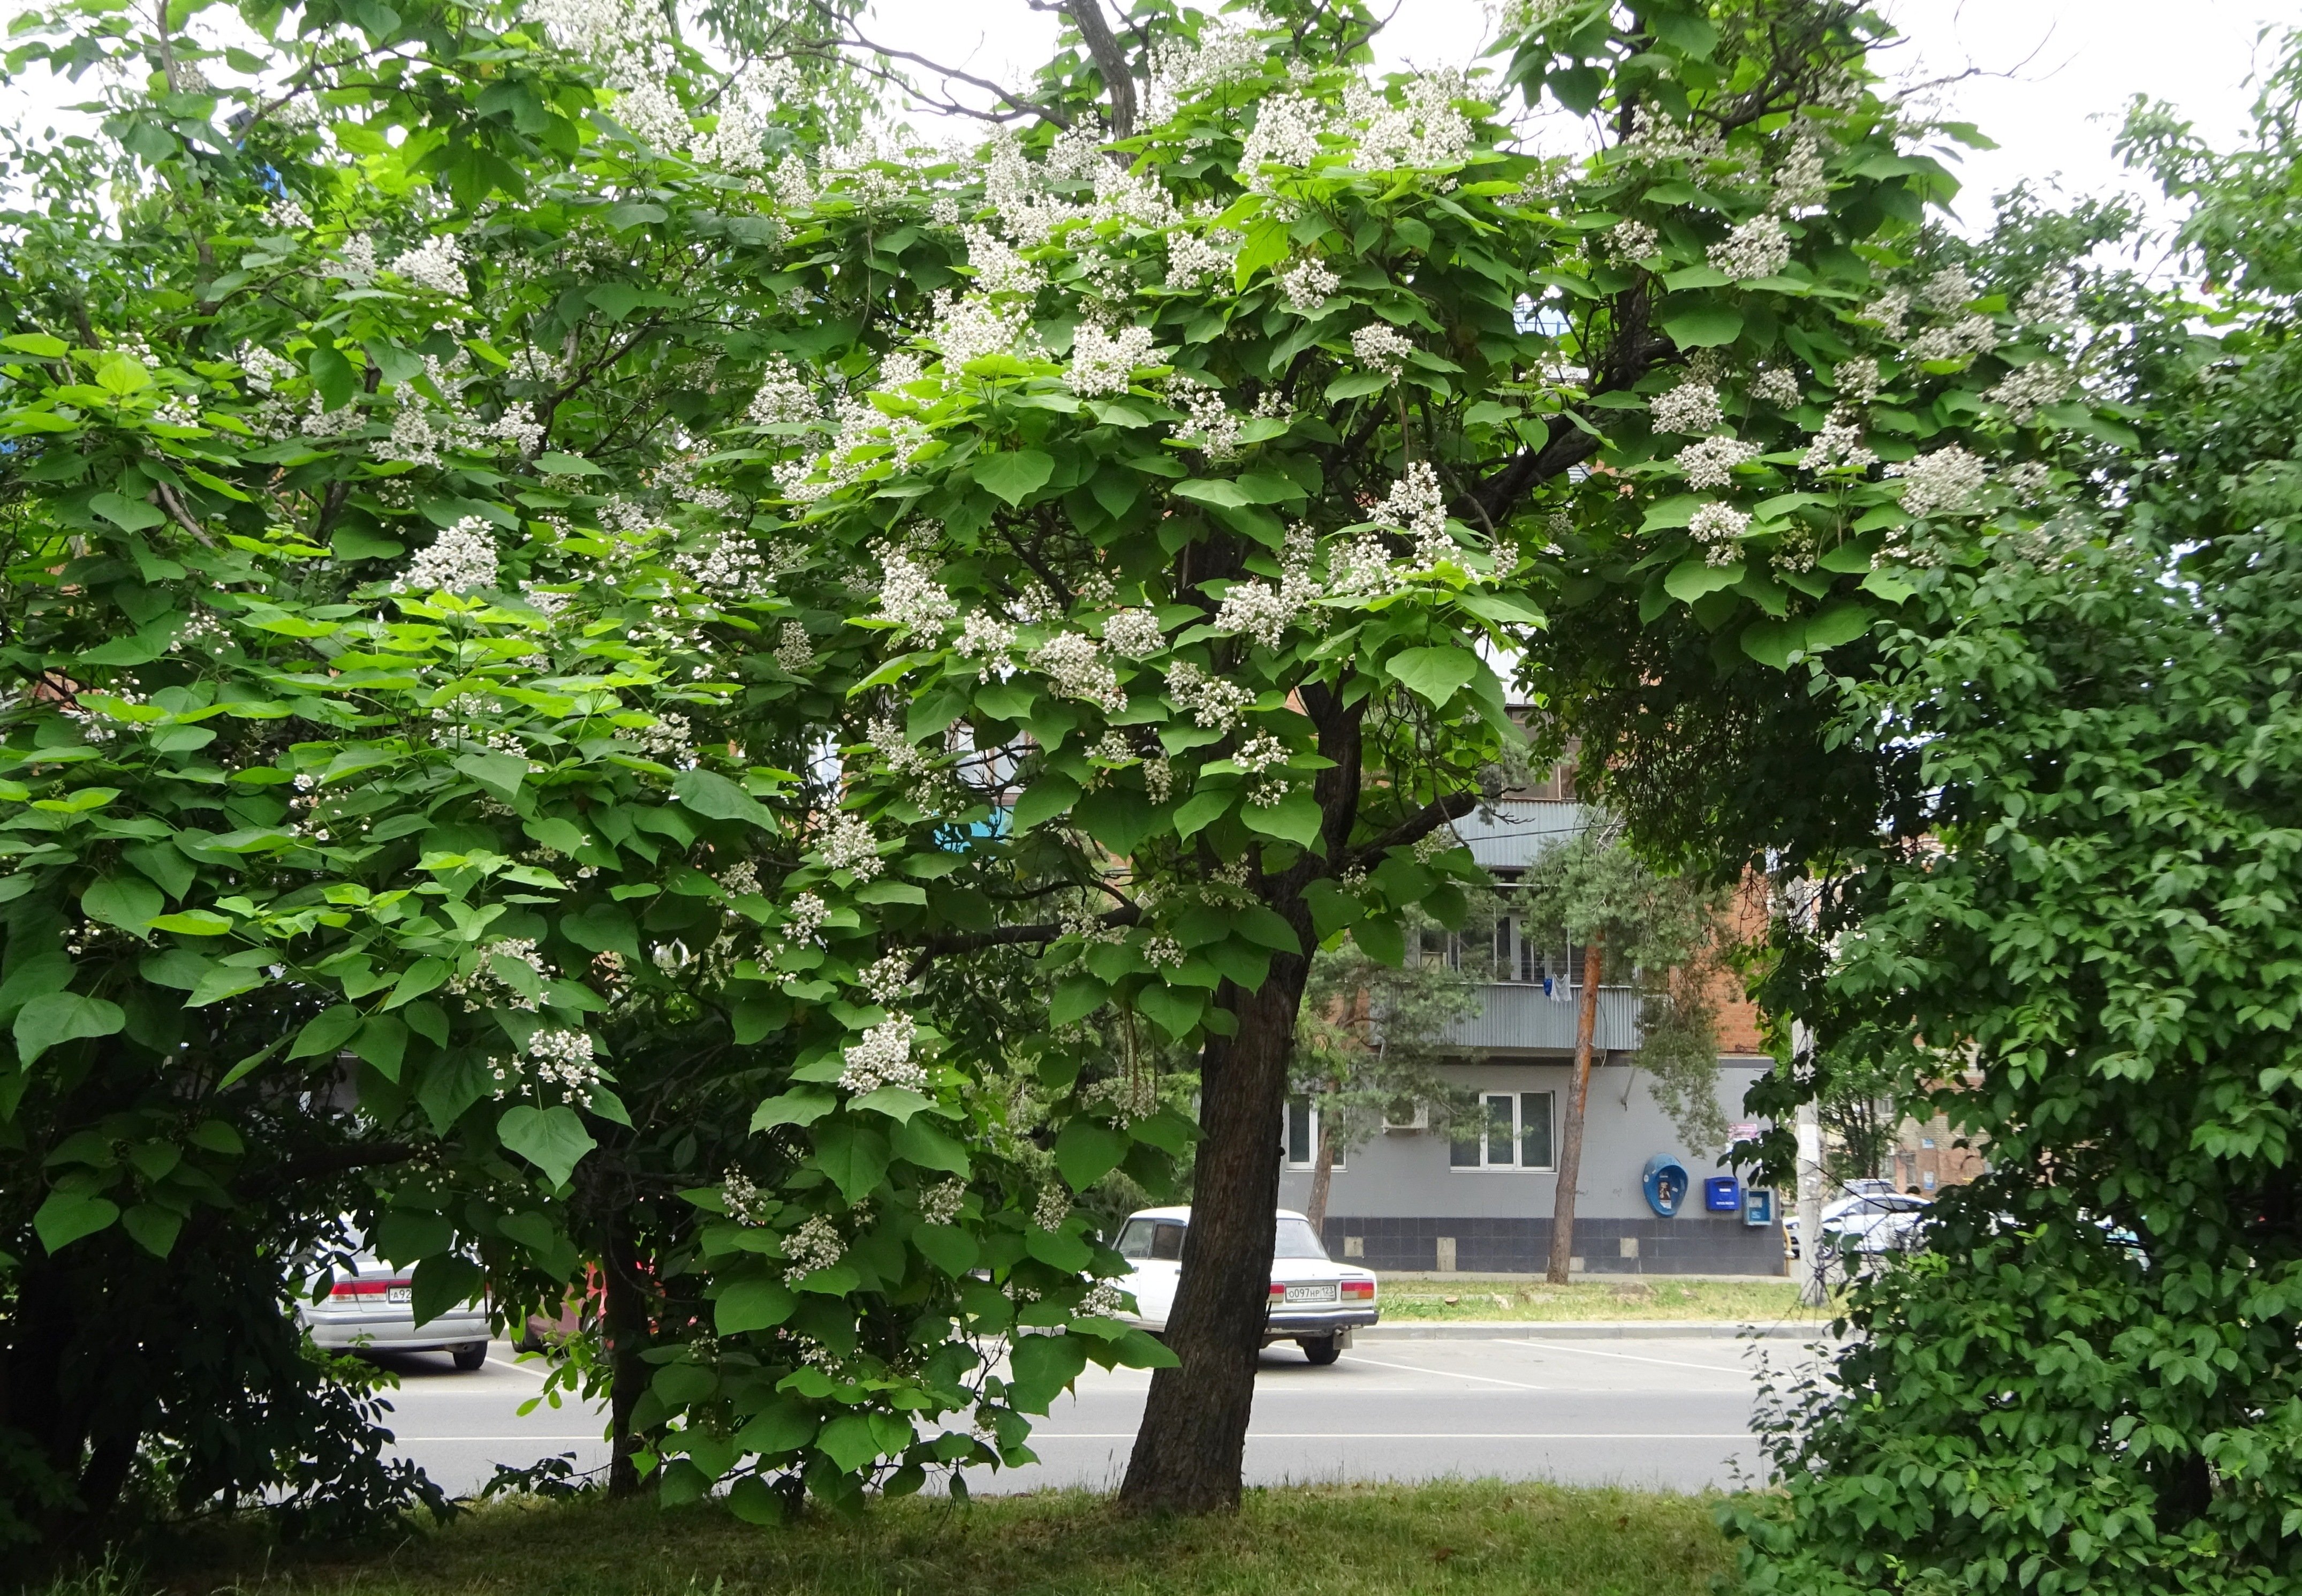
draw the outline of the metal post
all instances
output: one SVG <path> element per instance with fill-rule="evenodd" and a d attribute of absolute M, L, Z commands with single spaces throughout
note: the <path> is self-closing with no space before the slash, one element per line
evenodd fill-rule
<path fill-rule="evenodd" d="M 1811 1096 L 1799 1105 L 1795 1121 L 1797 1199 L 1801 1239 L 1801 1300 L 1809 1306 L 1821 1306 L 1827 1299 L 1827 1290 L 1822 1245 L 1824 1181 L 1821 1129 L 1818 1105 Z M 1794 1072 L 1808 1075 L 1805 1084 L 1811 1088 L 1811 1071 L 1799 1068 L 1811 1063 L 1812 1034 L 1803 1021 L 1793 1021 Z"/>

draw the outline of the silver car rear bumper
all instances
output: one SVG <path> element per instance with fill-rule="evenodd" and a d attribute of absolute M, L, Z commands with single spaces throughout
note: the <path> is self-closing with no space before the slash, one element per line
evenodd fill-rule
<path fill-rule="evenodd" d="M 396 1312 L 331 1312 L 306 1310 L 299 1316 L 315 1345 L 332 1349 L 436 1350 L 488 1342 L 492 1333 L 488 1315 L 481 1311 L 456 1311 L 416 1327 L 407 1308 Z"/>
<path fill-rule="evenodd" d="M 1377 1323 L 1380 1310 L 1372 1305 L 1317 1308 L 1298 1306 L 1273 1311 L 1266 1316 L 1265 1345 L 1277 1340 L 1322 1337 Z"/>

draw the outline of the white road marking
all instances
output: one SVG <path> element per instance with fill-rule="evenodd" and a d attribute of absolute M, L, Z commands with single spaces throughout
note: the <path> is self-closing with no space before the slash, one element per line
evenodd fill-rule
<path fill-rule="evenodd" d="M 1742 1378 L 1747 1375 L 1743 1369 L 1605 1351 L 1562 1340 L 1546 1340 L 1497 1338 L 1499 1341 L 1545 1350 L 1574 1351 L 1588 1355 L 1670 1367 L 1687 1369 Z"/>
<path fill-rule="evenodd" d="M 549 1375 L 544 1370 L 506 1361 L 490 1356 L 486 1360 L 488 1365 L 531 1376 L 540 1381 L 547 1379 Z"/>
<path fill-rule="evenodd" d="M 1406 1372 L 1411 1372 L 1441 1378 L 1455 1378 L 1480 1381 L 1488 1383 L 1532 1391 L 1544 1391 L 1552 1388 L 1457 1371 L 1436 1370 L 1416 1365 L 1406 1365 L 1369 1358 L 1355 1354 L 1346 1354 L 1340 1361 Z"/>
<path fill-rule="evenodd" d="M 1753 1441 L 1751 1432 L 1280 1432 L 1249 1430 L 1248 1441 L 1373 1440 L 1559 1441 Z M 1029 1441 L 1046 1440 L 1134 1440 L 1138 1432 L 1063 1432 L 1034 1431 Z"/>

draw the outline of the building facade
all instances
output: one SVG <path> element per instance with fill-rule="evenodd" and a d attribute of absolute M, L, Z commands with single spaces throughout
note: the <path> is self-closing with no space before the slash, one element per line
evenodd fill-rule
<path fill-rule="evenodd" d="M 1455 1029 L 1465 1062 L 1442 1072 L 1479 1096 L 1483 1122 L 1441 1132 L 1414 1122 L 1389 1126 L 1344 1155 L 1332 1173 L 1323 1236 L 1332 1256 L 1379 1269 L 1478 1273 L 1541 1273 L 1549 1256 L 1559 1132 L 1570 1085 L 1582 966 L 1578 950 L 1533 946 L 1507 908 L 1496 928 L 1491 973 L 1482 1012 Z M 1600 986 L 1574 1232 L 1576 1271 L 1596 1274 L 1781 1274 L 1785 1267 L 1779 1203 L 1769 1223 L 1751 1224 L 1740 1202 L 1731 1213 L 1706 1208 L 1705 1180 L 1728 1175 L 1724 1147 L 1688 1148 L 1641 1080 L 1636 993 L 1628 987 Z M 1491 815 L 1467 817 L 1456 829 L 1506 889 L 1542 850 L 1571 838 L 1585 822 L 1582 806 L 1565 797 L 1505 799 Z M 1718 1097 L 1729 1125 L 1748 1123 L 1743 1096 L 1773 1061 L 1760 1051 L 1751 1012 L 1740 1003 L 1722 1005 Z M 1317 1140 L 1316 1113 L 1303 1101 L 1290 1105 L 1281 1203 L 1300 1209 L 1309 1192 Z M 1648 1201 L 1644 1174 L 1659 1155 L 1682 1168 L 1690 1186 L 1672 1217 L 1661 1216 Z"/>

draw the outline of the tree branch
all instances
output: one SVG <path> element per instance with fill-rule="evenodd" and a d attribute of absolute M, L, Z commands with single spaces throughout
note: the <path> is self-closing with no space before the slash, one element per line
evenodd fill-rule
<path fill-rule="evenodd" d="M 1110 130 L 1113 139 L 1122 140 L 1133 136 L 1138 112 L 1134 85 L 1127 57 L 1100 12 L 1100 0 L 1027 0 L 1034 10 L 1059 10 L 1071 20 L 1104 80 L 1110 105 Z"/>
<path fill-rule="evenodd" d="M 1438 799 L 1351 854 L 1348 863 L 1360 866 L 1381 858 L 1390 849 L 1416 843 L 1441 826 L 1469 813 L 1477 806 L 1478 794 L 1466 790 Z"/>

